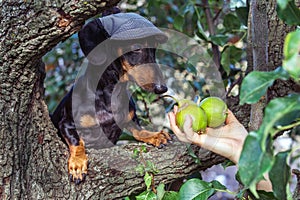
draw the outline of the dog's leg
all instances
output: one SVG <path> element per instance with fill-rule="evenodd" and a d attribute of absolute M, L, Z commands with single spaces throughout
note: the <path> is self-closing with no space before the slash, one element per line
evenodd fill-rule
<path fill-rule="evenodd" d="M 84 140 L 80 139 L 78 134 L 75 128 L 69 123 L 62 123 L 64 122 L 60 123 L 60 127 L 61 133 L 67 143 L 69 147 L 70 154 L 68 162 L 68 171 L 70 178 L 70 180 L 75 182 L 75 184 L 78 184 L 84 180 L 87 174 L 88 162 L 88 158 L 85 152 Z"/>
<path fill-rule="evenodd" d="M 129 128 L 128 128 L 131 132 L 136 140 L 140 141 L 153 145 L 157 147 L 162 147 L 163 145 L 168 143 L 171 139 L 170 135 L 167 133 L 163 131 L 157 132 L 153 132 L 137 127 L 131 127 Z"/>

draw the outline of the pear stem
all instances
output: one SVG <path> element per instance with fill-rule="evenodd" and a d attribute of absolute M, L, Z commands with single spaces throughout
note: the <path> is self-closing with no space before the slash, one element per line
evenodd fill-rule
<path fill-rule="evenodd" d="M 174 97 L 170 95 L 165 95 L 158 97 L 161 98 L 165 98 L 167 97 L 172 98 L 178 105 L 178 100 Z"/>

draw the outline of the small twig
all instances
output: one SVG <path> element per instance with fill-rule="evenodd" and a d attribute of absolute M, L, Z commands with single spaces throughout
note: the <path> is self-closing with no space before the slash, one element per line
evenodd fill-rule
<path fill-rule="evenodd" d="M 291 124 L 284 126 L 277 126 L 275 131 L 274 136 L 275 138 L 279 136 L 278 133 L 283 131 L 291 129 L 300 125 L 300 119 L 297 119 L 299 120 Z"/>
<path fill-rule="evenodd" d="M 213 19 L 212 14 L 209 7 L 208 0 L 202 0 L 202 4 L 204 5 L 204 12 L 205 14 L 208 27 L 208 32 L 209 30 L 210 36 L 216 35 L 215 34 L 215 30 L 214 23 Z M 213 59 L 216 66 L 220 69 L 220 59 L 221 57 L 220 52 L 218 46 L 211 42 L 213 55 Z"/>
<path fill-rule="evenodd" d="M 226 94 L 226 97 L 228 97 L 233 88 L 237 85 L 240 85 L 242 81 L 243 77 L 241 75 L 239 78 L 234 81 L 228 90 Z"/>
<path fill-rule="evenodd" d="M 215 22 L 219 17 L 222 12 L 222 9 L 218 9 L 218 12 L 216 14 L 213 18 L 213 22 Z"/>

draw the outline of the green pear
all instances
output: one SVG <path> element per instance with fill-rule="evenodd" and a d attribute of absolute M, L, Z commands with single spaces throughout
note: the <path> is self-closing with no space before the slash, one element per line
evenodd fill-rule
<path fill-rule="evenodd" d="M 187 115 L 190 115 L 192 119 L 192 128 L 194 132 L 200 133 L 204 132 L 207 126 L 207 117 L 203 109 L 199 107 L 196 103 L 190 100 L 185 99 L 181 99 L 183 100 L 177 101 L 178 105 L 178 110 L 176 114 L 176 123 L 178 127 L 182 130 L 183 130 L 184 123 Z"/>
<path fill-rule="evenodd" d="M 221 99 L 217 97 L 207 97 L 200 102 L 200 106 L 205 112 L 207 116 L 207 123 L 208 127 L 210 127 L 215 128 L 220 126 L 223 125 L 227 117 L 227 106 L 225 102 Z"/>

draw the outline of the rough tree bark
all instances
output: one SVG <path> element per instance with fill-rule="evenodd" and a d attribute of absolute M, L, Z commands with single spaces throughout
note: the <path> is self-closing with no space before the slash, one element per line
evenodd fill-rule
<path fill-rule="evenodd" d="M 254 0 L 250 2 L 249 20 L 248 33 L 248 42 L 251 46 L 252 50 L 251 54 L 252 56 L 250 63 L 254 65 L 250 67 L 254 70 L 261 71 L 267 71 L 268 56 L 267 52 L 268 42 L 267 21 L 267 1 L 265 0 L 259 1 L 261 0 Z M 263 114 L 263 109 L 266 105 L 265 96 L 259 100 L 261 101 L 251 105 L 251 110 L 249 130 L 257 130 L 262 122 Z"/>
<path fill-rule="evenodd" d="M 59 42 L 64 40 L 80 29 L 85 20 L 116 4 L 119 0 L 107 0 L 83 1 L 79 0 L 59 1 L 52 1 L 17 0 L 13 1 L 0 1 L 1 12 L 0 17 L 1 22 L 0 27 L 0 110 L 1 114 L 0 131 L 0 199 L 118 199 L 143 188 L 143 181 L 142 176 L 136 173 L 133 168 L 139 163 L 131 158 L 132 152 L 140 144 L 134 144 L 123 146 L 117 146 L 110 149 L 94 150 L 88 150 L 90 161 L 88 178 L 84 184 L 76 186 L 68 181 L 66 168 L 67 164 L 68 152 L 66 146 L 62 143 L 49 119 L 47 108 L 43 99 L 43 92 L 44 66 L 41 60 L 42 56 Z M 223 158 L 198 148 L 194 148 L 201 161 L 201 165 L 195 164 L 192 158 L 188 156 L 185 146 L 177 142 L 162 149 L 158 149 L 148 146 L 149 152 L 145 154 L 145 158 L 150 160 L 159 168 L 159 173 L 155 177 L 155 181 L 169 182 L 176 178 L 184 177 L 196 170 L 200 170 L 221 162 Z"/>

